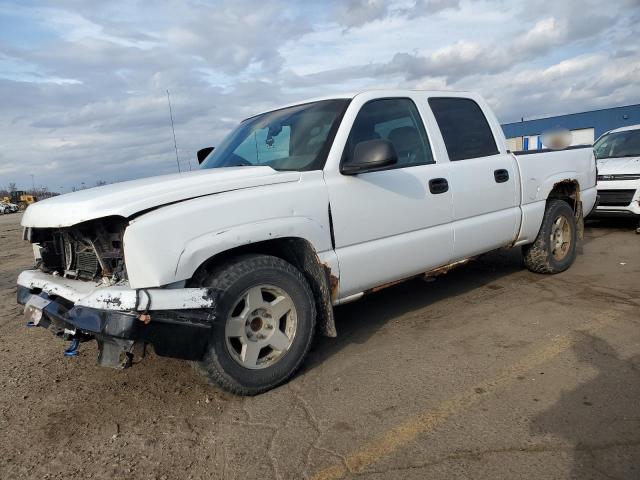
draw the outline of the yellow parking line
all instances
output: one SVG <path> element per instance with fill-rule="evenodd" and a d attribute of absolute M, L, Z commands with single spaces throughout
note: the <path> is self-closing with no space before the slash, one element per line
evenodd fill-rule
<path fill-rule="evenodd" d="M 528 355 L 504 370 L 496 376 L 469 389 L 468 393 L 456 396 L 444 401 L 433 409 L 411 418 L 398 426 L 387 431 L 383 436 L 364 445 L 357 450 L 348 454 L 343 459 L 345 464 L 338 464 L 325 468 L 314 475 L 311 480 L 330 480 L 341 479 L 348 473 L 357 473 L 362 471 L 368 466 L 387 456 L 411 442 L 420 434 L 430 431 L 451 417 L 462 412 L 480 401 L 483 397 L 475 392 L 476 388 L 489 391 L 513 381 L 516 377 L 551 359 L 572 346 L 572 333 L 556 338 L 552 344 Z M 580 330 L 593 333 L 616 320 L 620 315 L 616 312 L 611 311 L 603 314 L 598 319 L 588 323 Z"/>

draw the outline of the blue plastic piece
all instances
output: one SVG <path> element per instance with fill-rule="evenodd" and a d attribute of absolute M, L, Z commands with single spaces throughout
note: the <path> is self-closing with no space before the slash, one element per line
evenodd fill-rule
<path fill-rule="evenodd" d="M 29 328 L 35 327 L 37 326 L 33 321 L 29 321 L 27 322 L 26 322 L 25 326 Z"/>
<path fill-rule="evenodd" d="M 74 338 L 68 348 L 64 351 L 64 355 L 68 357 L 78 356 L 78 348 L 80 343 L 80 339 L 78 338 Z"/>

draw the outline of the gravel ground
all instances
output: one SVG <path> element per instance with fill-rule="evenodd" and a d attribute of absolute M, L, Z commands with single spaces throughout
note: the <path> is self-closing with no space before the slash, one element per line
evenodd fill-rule
<path fill-rule="evenodd" d="M 506 478 L 640 478 L 640 236 L 634 234 L 631 222 L 591 223 L 575 266 L 559 276 L 536 275 L 524 270 L 518 250 L 495 252 L 431 282 L 414 280 L 337 309 L 338 339 L 318 339 L 300 373 L 289 384 L 256 398 L 237 398 L 211 387 L 185 362 L 149 355 L 124 372 L 97 367 L 95 344 L 83 344 L 78 358 L 62 357 L 65 344 L 43 329 L 26 329 L 14 297 L 16 274 L 33 263 L 30 246 L 21 240 L 20 216 L 0 215 L 0 479 L 44 478 L 261 479 L 336 478 L 399 479 Z"/>

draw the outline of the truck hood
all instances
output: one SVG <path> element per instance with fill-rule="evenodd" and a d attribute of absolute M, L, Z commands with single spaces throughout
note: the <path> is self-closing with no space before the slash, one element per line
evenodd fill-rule
<path fill-rule="evenodd" d="M 628 174 L 640 174 L 640 157 L 625 157 L 621 158 L 606 158 L 597 160 L 598 171 L 599 175 Z"/>
<path fill-rule="evenodd" d="M 32 204 L 26 210 L 21 222 L 24 227 L 49 228 L 67 227 L 89 220 L 111 216 L 129 217 L 144 210 L 197 197 L 241 189 L 297 181 L 301 178 L 299 172 L 281 172 L 265 166 L 246 166 L 199 170 L 192 172 L 152 177 L 83 190 L 55 197 Z"/>

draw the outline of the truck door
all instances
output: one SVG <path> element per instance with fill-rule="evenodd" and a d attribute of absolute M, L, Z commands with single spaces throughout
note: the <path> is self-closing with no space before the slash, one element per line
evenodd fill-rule
<path fill-rule="evenodd" d="M 387 98 L 366 100 L 356 97 L 349 108 L 358 108 L 341 157 L 343 163 L 351 155 L 359 142 L 375 139 L 386 139 L 392 143 L 398 156 L 398 163 L 383 170 L 347 175 L 334 170 L 326 173 L 336 252 L 340 267 L 340 297 L 343 298 L 392 281 L 402 279 L 448 263 L 453 252 L 452 199 L 448 185 L 449 175 L 448 162 L 436 161 L 419 111 L 412 98 Z"/>
<path fill-rule="evenodd" d="M 428 101 L 439 127 L 450 162 L 451 189 L 453 198 L 454 261 L 460 260 L 504 246 L 515 240 L 520 222 L 520 204 L 519 173 L 514 156 L 504 150 L 499 150 L 495 135 L 483 111 L 476 101 L 470 98 L 450 97 L 431 97 Z"/>

